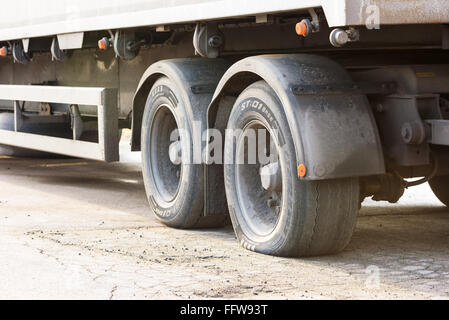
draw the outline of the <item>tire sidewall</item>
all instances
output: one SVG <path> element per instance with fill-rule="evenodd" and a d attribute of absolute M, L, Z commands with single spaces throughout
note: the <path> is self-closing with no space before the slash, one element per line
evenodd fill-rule
<path fill-rule="evenodd" d="M 154 199 L 153 194 L 158 191 L 154 189 L 154 183 L 151 181 L 152 177 L 151 167 L 148 162 L 150 158 L 150 137 L 152 122 L 156 113 L 161 105 L 166 104 L 172 112 L 176 120 L 179 129 L 185 130 L 189 135 L 188 144 L 184 141 L 182 147 L 184 152 L 186 148 L 190 148 L 190 155 L 192 155 L 193 150 L 191 138 L 192 136 L 192 131 L 189 125 L 190 122 L 186 113 L 185 102 L 175 84 L 168 77 L 161 77 L 154 84 L 147 98 L 142 124 L 141 148 L 142 156 L 142 169 L 144 184 L 149 204 L 156 217 L 164 223 L 174 227 L 187 227 L 198 219 L 201 212 L 203 193 L 203 185 L 200 165 L 191 164 L 191 158 L 189 164 L 181 163 L 182 168 L 178 190 L 174 199 L 168 203 L 161 205 Z"/>
<path fill-rule="evenodd" d="M 449 206 L 449 176 L 437 176 L 432 179 L 429 182 L 430 187 L 434 194 L 444 205 Z"/>

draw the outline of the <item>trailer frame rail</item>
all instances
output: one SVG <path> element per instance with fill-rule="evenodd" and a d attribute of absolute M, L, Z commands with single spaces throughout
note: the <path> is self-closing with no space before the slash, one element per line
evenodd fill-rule
<path fill-rule="evenodd" d="M 0 100 L 11 100 L 14 104 L 14 131 L 0 130 L 0 144 L 42 151 L 76 157 L 110 162 L 119 161 L 118 122 L 117 89 L 111 88 L 77 87 L 22 85 L 0 85 Z M 20 132 L 20 124 L 23 120 L 22 112 L 19 101 L 69 104 L 72 110 L 77 110 L 79 105 L 89 105 L 97 107 L 98 121 L 98 143 L 78 140 L 80 136 L 79 132 L 80 128 L 79 117 L 73 116 L 73 139 L 68 139 L 29 133 Z"/>

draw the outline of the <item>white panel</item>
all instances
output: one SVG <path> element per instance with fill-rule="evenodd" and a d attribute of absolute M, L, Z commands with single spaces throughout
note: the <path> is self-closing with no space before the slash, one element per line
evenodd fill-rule
<path fill-rule="evenodd" d="M 77 32 L 79 33 L 75 33 L 61 34 L 57 35 L 60 50 L 73 49 L 77 49 L 82 48 L 83 41 L 84 37 L 84 33 L 82 32 Z"/>
<path fill-rule="evenodd" d="M 12 100 L 36 102 L 60 103 L 89 105 L 103 105 L 102 94 L 105 88 L 66 87 L 60 86 L 42 86 L 20 85 L 0 85 L 0 100 Z"/>
<path fill-rule="evenodd" d="M 29 40 L 27 37 L 26 39 L 22 39 L 23 47 L 25 53 L 28 53 L 29 45 Z"/>

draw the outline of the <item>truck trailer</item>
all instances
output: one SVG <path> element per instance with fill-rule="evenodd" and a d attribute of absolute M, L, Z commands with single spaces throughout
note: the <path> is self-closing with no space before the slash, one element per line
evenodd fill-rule
<path fill-rule="evenodd" d="M 238 241 L 246 249 L 269 255 L 302 257 L 330 254 L 342 251 L 350 241 L 362 202 L 367 197 L 380 201 L 398 202 L 406 189 L 427 182 L 442 204 L 449 204 L 449 1 L 427 0 L 106 0 L 87 1 L 49 0 L 18 0 L 3 4 L 0 16 L 0 155 L 39 157 L 50 153 L 109 162 L 119 161 L 119 138 L 121 129 L 132 129 L 131 150 L 141 151 L 143 179 L 150 211 L 165 225 L 176 228 L 207 228 L 232 223 Z"/>

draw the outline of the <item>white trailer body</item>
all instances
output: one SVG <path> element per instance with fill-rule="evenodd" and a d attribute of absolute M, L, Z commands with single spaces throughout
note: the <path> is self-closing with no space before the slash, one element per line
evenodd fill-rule
<path fill-rule="evenodd" d="M 436 0 L 281 0 L 277 1 L 269 0 L 104 0 L 80 0 L 76 1 L 66 0 L 45 0 L 41 1 L 27 0 L 17 0 L 2 4 L 2 9 L 0 13 L 0 41 L 30 38 L 77 32 L 173 24 L 226 19 L 241 17 L 302 10 L 312 8 L 322 8 L 330 27 L 357 25 L 365 25 L 369 16 L 375 13 L 374 5 L 379 9 L 379 24 L 416 24 L 449 23 L 449 2 Z"/>

